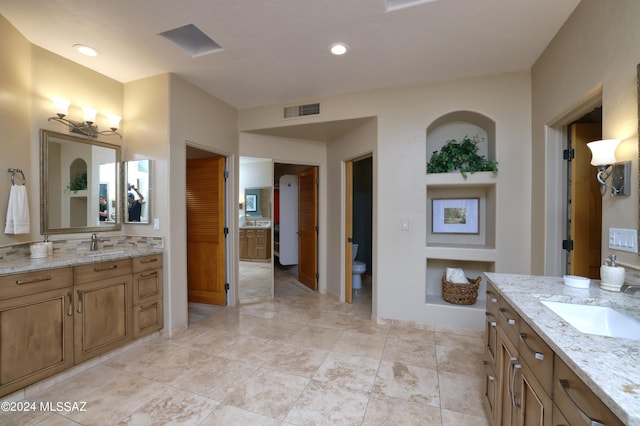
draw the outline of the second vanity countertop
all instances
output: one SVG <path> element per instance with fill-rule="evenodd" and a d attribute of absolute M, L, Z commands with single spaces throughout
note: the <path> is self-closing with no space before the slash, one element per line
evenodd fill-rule
<path fill-rule="evenodd" d="M 593 281 L 589 289 L 578 289 L 565 286 L 561 277 L 552 277 L 491 273 L 485 273 L 488 279 L 520 315 L 560 357 L 625 424 L 632 426 L 640 426 L 640 341 L 621 338 L 615 338 L 582 333 L 569 324 L 543 304 L 541 300 L 581 304 L 587 304 L 611 307 L 640 321 L 640 297 L 618 292 L 611 292 L 600 289 L 597 281 Z"/>
<path fill-rule="evenodd" d="M 9 259 L 0 260 L 0 275 L 8 275 L 20 273 L 35 272 L 43 270 L 114 260 L 157 254 L 161 254 L 164 250 L 160 248 L 146 248 L 144 249 L 117 249 L 91 252 L 89 251 L 83 252 L 55 253 L 51 256 L 39 259 L 33 259 L 28 256 L 16 256 Z"/>

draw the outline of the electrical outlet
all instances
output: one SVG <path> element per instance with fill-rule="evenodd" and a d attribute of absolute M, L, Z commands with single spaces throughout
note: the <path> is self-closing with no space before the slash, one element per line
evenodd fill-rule
<path fill-rule="evenodd" d="M 609 228 L 609 248 L 611 249 L 636 253 L 638 252 L 638 239 L 637 230 L 633 229 Z"/>

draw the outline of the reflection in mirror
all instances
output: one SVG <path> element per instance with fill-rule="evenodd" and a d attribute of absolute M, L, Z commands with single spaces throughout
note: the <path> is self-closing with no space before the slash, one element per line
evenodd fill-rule
<path fill-rule="evenodd" d="M 41 234 L 108 231 L 120 229 L 119 200 L 119 169 L 120 147 L 118 146 L 45 130 L 41 130 L 41 205 Z"/>
<path fill-rule="evenodd" d="M 150 223 L 150 208 L 151 204 L 150 195 L 150 160 L 139 160 L 135 161 L 127 161 L 125 168 L 127 185 L 126 190 L 125 206 L 127 212 L 125 219 L 125 223 L 139 223 L 146 224 Z"/>
<path fill-rule="evenodd" d="M 271 159 L 263 158 L 241 157 L 239 175 L 240 184 L 238 189 L 239 207 L 239 264 L 238 297 L 241 303 L 254 301 L 263 298 L 273 298 L 272 214 L 273 183 L 273 167 Z"/>
<path fill-rule="evenodd" d="M 245 220 L 257 220 L 262 219 L 269 221 L 271 217 L 270 207 L 271 197 L 271 188 L 245 188 Z"/>

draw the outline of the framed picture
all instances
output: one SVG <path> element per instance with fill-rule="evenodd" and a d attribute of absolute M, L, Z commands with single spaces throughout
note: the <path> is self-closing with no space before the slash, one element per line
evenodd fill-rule
<path fill-rule="evenodd" d="M 254 194 L 246 194 L 245 198 L 246 206 L 246 211 L 249 212 L 256 212 L 257 210 L 257 196 Z"/>
<path fill-rule="evenodd" d="M 455 234 L 479 234 L 479 198 L 468 198 L 466 199 L 432 199 L 432 233 Z"/>

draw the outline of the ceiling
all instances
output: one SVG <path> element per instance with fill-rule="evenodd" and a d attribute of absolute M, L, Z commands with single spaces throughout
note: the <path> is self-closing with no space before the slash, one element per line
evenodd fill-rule
<path fill-rule="evenodd" d="M 107 1 L 89 0 L 0 0 L 0 13 L 32 43 L 124 83 L 168 72 L 173 73 L 238 109 L 277 104 L 285 105 L 357 91 L 422 84 L 431 82 L 529 69 L 578 4 L 580 0 L 388 0 L 410 5 L 387 11 L 387 0 L 112 0 Z M 193 57 L 157 34 L 192 23 L 222 48 L 212 53 Z M 97 48 L 101 54 L 94 58 L 83 57 L 71 47 L 79 42 Z M 339 40 L 351 48 L 345 56 L 332 56 L 328 47 Z"/>

